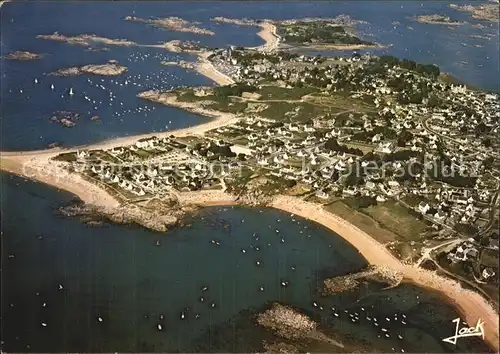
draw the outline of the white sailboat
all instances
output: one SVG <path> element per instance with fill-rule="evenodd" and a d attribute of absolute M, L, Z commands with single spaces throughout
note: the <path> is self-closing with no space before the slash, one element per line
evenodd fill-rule
<path fill-rule="evenodd" d="M 34 81 L 35 84 L 39 83 L 38 82 L 37 78 L 35 78 Z"/>
<path fill-rule="evenodd" d="M 74 95 L 73 90 L 73 88 L 70 88 L 69 94 L 70 96 Z"/>
<path fill-rule="evenodd" d="M 55 86 L 54 88 L 54 84 L 51 85 L 51 90 L 54 90 Z"/>

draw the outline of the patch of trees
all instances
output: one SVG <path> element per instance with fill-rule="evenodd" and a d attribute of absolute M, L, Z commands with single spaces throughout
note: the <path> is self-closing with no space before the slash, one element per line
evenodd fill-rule
<path fill-rule="evenodd" d="M 241 161 L 246 161 L 247 158 L 246 158 L 245 154 L 241 153 L 240 152 L 237 156 L 238 160 Z"/>
<path fill-rule="evenodd" d="M 360 39 L 347 33 L 342 26 L 325 26 L 325 24 L 320 22 L 316 23 L 300 22 L 284 28 L 284 41 L 292 43 L 306 43 L 319 42 L 337 44 L 373 44 L 371 43 Z"/>
<path fill-rule="evenodd" d="M 354 163 L 349 167 L 350 172 L 345 178 L 343 183 L 347 186 L 357 186 L 362 185 L 366 182 L 365 181 L 363 176 L 365 175 L 364 170 L 359 163 Z"/>
<path fill-rule="evenodd" d="M 339 144 L 337 140 L 332 138 L 328 140 L 327 140 L 325 144 L 325 148 L 330 150 L 339 152 L 343 152 L 347 154 L 350 154 L 358 156 L 362 156 L 365 154 L 359 149 L 353 148 L 347 147 L 349 146 Z"/>
<path fill-rule="evenodd" d="M 485 134 L 489 132 L 489 129 L 483 121 L 476 126 L 474 130 L 475 132 L 476 137 L 478 137 Z"/>
<path fill-rule="evenodd" d="M 469 176 L 464 174 L 459 171 L 451 169 L 444 161 L 437 159 L 427 170 L 427 175 L 437 181 L 442 181 L 440 182 L 446 183 L 455 187 L 466 188 L 472 188 L 476 185 L 477 177 Z"/>
<path fill-rule="evenodd" d="M 400 62 L 398 58 L 390 55 L 381 55 L 378 62 L 382 65 L 386 65 L 391 68 L 397 66 L 399 63 Z"/>
<path fill-rule="evenodd" d="M 423 159 L 423 153 L 421 152 L 409 150 L 403 150 L 395 152 L 388 154 L 384 157 L 384 161 L 388 162 L 401 161 L 407 161 L 411 159 L 412 158 L 416 158 L 420 161 L 424 160 Z"/>
<path fill-rule="evenodd" d="M 412 70 L 412 71 L 416 69 L 416 65 L 417 65 L 415 61 L 406 59 L 402 59 L 399 63 L 399 65 L 400 67 L 408 70 Z"/>
<path fill-rule="evenodd" d="M 494 158 L 490 156 L 486 158 L 483 161 L 482 165 L 485 170 L 489 170 L 493 167 L 494 159 Z"/>
<path fill-rule="evenodd" d="M 405 147 L 407 143 L 408 142 L 412 140 L 414 136 L 413 135 L 412 133 L 405 129 L 403 129 L 400 133 L 397 138 L 397 146 L 401 147 Z"/>
<path fill-rule="evenodd" d="M 222 99 L 226 99 L 230 96 L 240 96 L 244 92 L 256 92 L 257 88 L 256 87 L 241 83 L 239 83 L 232 85 L 218 86 L 214 88 L 214 93 L 217 98 Z"/>
<path fill-rule="evenodd" d="M 441 100 L 436 97 L 438 96 L 432 95 L 428 97 L 428 100 L 427 105 L 432 108 L 439 107 L 441 104 L 442 103 Z"/>
<path fill-rule="evenodd" d="M 491 144 L 491 140 L 490 138 L 486 138 L 482 140 L 482 142 L 483 146 L 488 147 L 486 148 L 491 147 L 492 143 Z"/>
<path fill-rule="evenodd" d="M 386 139 L 392 139 L 396 138 L 396 132 L 392 129 L 386 126 L 376 126 L 373 131 L 374 132 L 377 134 L 382 134 L 385 140 Z"/>
<path fill-rule="evenodd" d="M 357 209 L 367 208 L 371 206 L 376 206 L 377 204 L 376 197 L 362 196 L 352 200 L 349 204 L 352 208 Z"/>
<path fill-rule="evenodd" d="M 417 104 L 421 104 L 424 97 L 424 95 L 421 91 L 417 91 L 412 93 L 409 95 L 409 103 Z"/>
<path fill-rule="evenodd" d="M 421 174 L 424 170 L 424 167 L 422 163 L 419 162 L 415 163 L 406 164 L 399 170 L 398 170 L 395 176 L 396 180 L 399 182 L 413 181 L 418 180 L 416 176 Z"/>
<path fill-rule="evenodd" d="M 438 77 L 440 74 L 440 69 L 436 65 L 430 64 L 417 64 L 415 70 L 416 71 L 419 73 L 426 75 L 428 75 L 434 77 Z"/>
<path fill-rule="evenodd" d="M 221 146 L 217 145 L 212 145 L 207 149 L 216 155 L 218 155 L 228 157 L 235 157 L 236 155 L 237 154 L 232 151 L 231 152 L 230 146 L 226 145 Z"/>

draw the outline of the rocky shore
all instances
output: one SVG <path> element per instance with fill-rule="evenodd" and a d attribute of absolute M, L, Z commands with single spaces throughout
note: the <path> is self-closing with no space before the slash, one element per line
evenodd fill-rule
<path fill-rule="evenodd" d="M 457 25 L 463 25 L 464 23 L 465 22 L 460 22 L 452 19 L 449 17 L 437 14 L 432 14 L 434 15 L 423 15 L 415 17 L 414 20 L 415 20 L 421 23 L 435 24 L 448 25 L 456 26 Z"/>
<path fill-rule="evenodd" d="M 148 91 L 142 92 L 137 95 L 140 98 L 146 99 L 155 102 L 174 107 L 181 108 L 192 113 L 198 114 L 204 116 L 214 118 L 218 118 L 223 117 L 229 120 L 239 120 L 235 115 L 228 113 L 221 112 L 205 108 L 201 104 L 192 102 L 184 102 L 177 100 L 176 94 L 172 92 L 163 92 L 155 90 Z"/>
<path fill-rule="evenodd" d="M 17 51 L 9 53 L 5 56 L 1 57 L 4 59 L 11 60 L 28 61 L 33 60 L 37 60 L 44 56 L 43 55 L 43 54 L 32 53 L 27 51 Z"/>
<path fill-rule="evenodd" d="M 257 315 L 257 323 L 262 326 L 273 331 L 280 337 L 290 340 L 298 340 L 311 339 L 326 343 L 337 347 L 344 348 L 343 344 L 332 339 L 318 330 L 318 324 L 312 320 L 307 316 L 288 306 L 283 305 L 279 303 L 274 303 L 270 309 L 262 313 Z"/>
<path fill-rule="evenodd" d="M 306 336 L 317 328 L 317 324 L 306 316 L 307 315 L 302 314 L 288 306 L 285 306 L 278 303 L 274 303 L 272 308 L 257 316 L 257 323 L 260 325 L 273 330 L 279 335 L 285 338 L 298 338 Z"/>
<path fill-rule="evenodd" d="M 175 197 L 167 197 L 161 199 L 154 198 L 133 204 L 124 204 L 112 209 L 96 205 L 79 203 L 60 208 L 60 213 L 66 216 L 79 216 L 89 221 L 106 220 L 122 224 L 135 224 L 157 232 L 167 232 L 170 228 L 175 227 L 186 214 L 194 212 L 196 207 L 189 205 L 182 205 Z"/>
<path fill-rule="evenodd" d="M 45 40 L 50 40 L 72 44 L 85 46 L 89 46 L 93 44 L 115 45 L 120 46 L 130 46 L 137 45 L 135 42 L 124 39 L 111 39 L 103 37 L 99 37 L 95 35 L 84 34 L 76 36 L 67 36 L 54 32 L 53 34 L 45 35 L 38 35 L 37 38 Z"/>
<path fill-rule="evenodd" d="M 373 281 L 386 284 L 389 287 L 393 287 L 399 285 L 403 278 L 403 274 L 387 267 L 377 266 L 371 266 L 366 270 L 361 272 L 330 278 L 324 280 L 325 292 L 328 294 L 351 291 L 355 289 L 360 285 L 362 281 Z"/>
<path fill-rule="evenodd" d="M 199 43 L 198 42 L 188 41 L 174 40 L 173 40 L 165 42 L 163 45 L 160 45 L 169 51 L 178 53 L 182 52 L 191 53 L 199 53 L 202 49 Z"/>
<path fill-rule="evenodd" d="M 167 66 L 177 66 L 190 70 L 195 70 L 196 68 L 196 63 L 186 61 L 182 60 L 178 60 L 180 61 L 164 61 L 160 64 Z"/>
<path fill-rule="evenodd" d="M 106 76 L 118 76 L 128 71 L 127 67 L 119 65 L 115 63 L 108 63 L 104 64 L 91 64 L 78 67 L 73 67 L 60 69 L 54 72 L 48 74 L 48 75 L 59 76 L 75 76 L 77 75 L 88 74 Z"/>
<path fill-rule="evenodd" d="M 500 22 L 500 6 L 498 2 L 493 4 L 469 5 L 464 5 L 450 4 L 449 7 L 460 11 L 470 12 L 473 18 L 477 20 L 485 20 L 495 22 Z"/>
<path fill-rule="evenodd" d="M 158 28 L 166 29 L 172 31 L 192 33 L 202 35 L 215 35 L 215 32 L 207 29 L 201 28 L 197 26 L 201 22 L 190 22 L 181 18 L 172 16 L 170 17 L 162 18 L 146 19 L 138 17 L 132 16 L 128 16 L 123 19 L 129 21 L 146 23 Z"/>
<path fill-rule="evenodd" d="M 52 116 L 50 119 L 53 122 L 69 128 L 73 127 L 76 125 L 76 121 L 80 118 L 80 114 L 72 112 L 66 111 L 56 111 Z"/>
<path fill-rule="evenodd" d="M 233 24 L 241 26 L 259 26 L 260 23 L 264 21 L 270 21 L 268 20 L 253 20 L 245 18 L 241 19 L 235 19 L 222 17 L 218 16 L 220 17 L 215 17 L 211 19 L 212 21 L 220 23 L 224 23 Z"/>

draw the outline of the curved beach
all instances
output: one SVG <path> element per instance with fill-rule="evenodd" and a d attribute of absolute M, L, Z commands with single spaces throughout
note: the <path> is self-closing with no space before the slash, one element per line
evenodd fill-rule
<path fill-rule="evenodd" d="M 439 293 L 448 302 L 457 307 L 464 320 L 472 326 L 480 319 L 485 325 L 485 340 L 495 351 L 499 351 L 499 318 L 494 308 L 480 295 L 472 291 L 464 289 L 458 282 L 439 276 L 433 272 L 402 263 L 381 244 L 369 235 L 343 219 L 323 209 L 321 205 L 304 201 L 296 197 L 284 196 L 277 196 L 268 206 L 295 214 L 316 222 L 330 229 L 350 243 L 370 264 L 388 267 L 402 274 L 405 280 Z M 75 174 L 69 174 L 57 163 L 49 159 L 63 152 L 77 151 L 77 147 L 72 149 L 55 149 L 27 152 L 2 152 L 0 156 L 1 169 L 10 172 L 39 181 L 70 192 L 77 196 L 83 201 L 109 210 L 118 206 L 119 202 L 104 190 Z M 235 198 L 221 191 L 215 192 L 195 192 L 179 193 L 179 201 L 188 204 L 195 204 L 199 206 L 224 205 L 237 204 Z M 232 123 L 235 117 L 216 117 L 213 121 L 194 127 L 162 133 L 165 135 L 177 135 L 200 134 L 217 126 L 221 126 Z M 139 136 L 120 138 L 105 142 L 86 146 L 89 149 L 108 149 L 133 143 L 142 137 L 162 134 L 147 134 Z"/>
<path fill-rule="evenodd" d="M 472 291 L 464 289 L 459 283 L 439 276 L 434 272 L 403 264 L 382 245 L 368 234 L 339 217 L 324 210 L 321 205 L 303 201 L 298 198 L 286 196 L 277 196 L 268 206 L 312 220 L 332 230 L 358 250 L 361 255 L 371 264 L 385 266 L 403 274 L 406 280 L 439 293 L 450 303 L 457 307 L 464 319 L 473 327 L 479 318 L 485 325 L 485 340 L 495 351 L 499 352 L 499 319 L 496 310 L 480 295 Z M 70 174 L 63 169 L 61 164 L 50 159 L 63 152 L 69 152 L 81 149 L 106 149 L 133 144 L 139 139 L 155 136 L 159 137 L 170 136 L 201 135 L 210 130 L 235 123 L 240 118 L 232 114 L 198 110 L 198 114 L 211 117 L 212 119 L 198 126 L 172 131 L 123 137 L 81 147 L 23 152 L 0 152 L 0 166 L 3 170 L 36 180 L 73 193 L 86 203 L 110 209 L 116 208 L 120 203 L 103 189 L 96 185 L 85 180 L 77 174 Z M 223 192 L 195 192 L 182 194 L 180 200 L 186 203 L 201 205 L 219 205 L 236 204 L 235 198 Z M 196 70 L 221 85 L 232 83 L 232 79 L 216 70 L 202 55 Z M 259 35 L 266 43 L 256 48 L 260 50 L 271 50 L 279 46 L 279 38 L 276 34 L 276 27 L 269 23 L 263 23 Z M 176 107 L 190 110 L 189 104 L 177 102 Z"/>
<path fill-rule="evenodd" d="M 298 198 L 285 196 L 278 196 L 269 206 L 294 214 L 316 222 L 332 230 L 358 250 L 361 255 L 372 265 L 385 266 L 401 273 L 406 281 L 414 283 L 427 289 L 438 292 L 448 302 L 456 306 L 463 318 L 470 326 L 474 326 L 478 320 L 484 321 L 485 335 L 485 340 L 497 353 L 499 349 L 499 318 L 494 308 L 478 293 L 465 289 L 458 282 L 439 276 L 434 272 L 402 263 L 385 247 L 369 235 L 343 219 L 323 209 L 320 205 L 304 201 Z"/>

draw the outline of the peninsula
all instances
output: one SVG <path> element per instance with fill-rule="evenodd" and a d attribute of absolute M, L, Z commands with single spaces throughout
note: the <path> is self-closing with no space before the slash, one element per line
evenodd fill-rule
<path fill-rule="evenodd" d="M 345 15 L 340 15 L 334 18 L 309 18 L 277 21 L 268 19 L 262 20 L 238 19 L 233 19 L 221 17 L 216 17 L 211 20 L 220 23 L 225 23 L 243 26 L 257 26 L 262 28 L 258 35 L 266 41 L 271 35 L 278 39 L 276 46 L 282 49 L 310 48 L 317 49 L 354 50 L 369 48 L 377 48 L 381 45 L 360 39 L 356 36 L 355 26 L 363 22 L 355 20 Z"/>
<path fill-rule="evenodd" d="M 276 49 L 281 35 L 274 35 L 259 48 L 232 48 L 200 51 L 196 69 L 220 84 L 214 87 L 186 87 L 165 91 L 150 90 L 139 94 L 141 98 L 186 110 L 212 118 L 205 123 L 192 128 L 116 139 L 82 147 L 28 152 L 1 152 L 1 168 L 72 192 L 96 211 L 118 221 L 135 222 L 163 232 L 185 214 L 199 206 L 219 204 L 265 205 L 304 217 L 324 225 L 351 243 L 372 265 L 389 268 L 400 279 L 437 291 L 460 311 L 464 320 L 472 326 L 480 319 L 486 326 L 485 341 L 498 352 L 498 314 L 495 302 L 498 289 L 498 240 L 492 232 L 498 227 L 499 184 L 498 95 L 448 83 L 436 66 L 388 56 L 359 55 L 332 57 L 302 55 Z M 274 308 L 275 312 L 287 317 L 294 315 L 287 309 Z M 315 326 L 303 318 L 304 324 L 313 330 Z"/>

